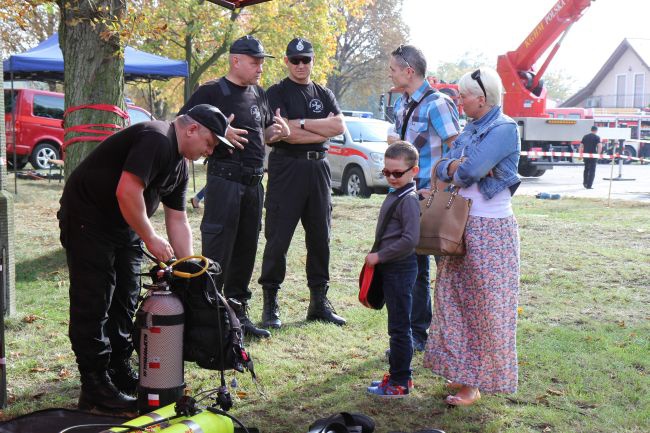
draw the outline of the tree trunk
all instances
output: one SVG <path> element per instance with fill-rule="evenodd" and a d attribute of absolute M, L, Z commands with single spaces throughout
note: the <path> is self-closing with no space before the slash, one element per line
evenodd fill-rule
<path fill-rule="evenodd" d="M 126 0 L 59 0 L 61 19 L 59 34 L 59 41 L 63 54 L 65 69 L 65 81 L 64 86 L 66 110 L 78 106 L 88 104 L 106 104 L 125 109 L 124 96 L 124 64 L 123 49 L 119 34 L 115 32 L 108 33 L 102 19 L 119 24 L 126 13 Z M 126 126 L 126 120 L 111 112 L 91 109 L 82 109 L 71 113 L 64 119 L 64 127 L 93 124 L 115 124 L 121 127 Z M 66 179 L 86 156 L 98 145 L 100 141 L 81 141 L 69 145 L 65 151 Z M 89 133 L 66 133 L 65 140 L 80 136 L 93 136 L 97 134 Z"/>

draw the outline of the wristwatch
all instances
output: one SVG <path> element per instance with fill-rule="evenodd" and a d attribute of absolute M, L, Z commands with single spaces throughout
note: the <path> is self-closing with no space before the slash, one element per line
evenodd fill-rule
<path fill-rule="evenodd" d="M 305 128 L 305 119 L 303 118 L 304 119 L 300 119 L 300 128 L 304 130 Z"/>

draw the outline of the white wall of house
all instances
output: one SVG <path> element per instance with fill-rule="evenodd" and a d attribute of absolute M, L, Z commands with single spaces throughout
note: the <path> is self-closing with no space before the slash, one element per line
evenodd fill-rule
<path fill-rule="evenodd" d="M 614 66 L 597 86 L 592 94 L 594 99 L 600 98 L 600 102 L 599 106 L 606 107 L 630 108 L 634 107 L 638 108 L 646 106 L 650 103 L 650 71 L 643 63 L 633 50 L 628 49 L 621 57 Z M 585 102 L 585 106 L 589 106 L 589 97 Z"/>

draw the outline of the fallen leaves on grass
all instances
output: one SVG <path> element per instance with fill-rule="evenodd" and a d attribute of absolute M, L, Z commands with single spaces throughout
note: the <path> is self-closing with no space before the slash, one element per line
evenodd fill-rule
<path fill-rule="evenodd" d="M 46 367 L 34 367 L 29 369 L 29 371 L 33 373 L 41 373 L 50 371 L 50 369 Z"/>
<path fill-rule="evenodd" d="M 546 391 L 548 395 L 563 396 L 564 394 L 564 392 L 550 388 L 549 387 Z"/>
<path fill-rule="evenodd" d="M 58 373 L 58 378 L 61 380 L 63 380 L 71 378 L 73 375 L 73 373 L 69 370 L 66 368 L 64 367 L 60 369 Z"/>
<path fill-rule="evenodd" d="M 27 323 L 32 323 L 36 321 L 37 320 L 42 320 L 43 318 L 39 316 L 32 314 L 28 314 L 30 315 L 27 315 L 22 318 L 22 322 Z"/>

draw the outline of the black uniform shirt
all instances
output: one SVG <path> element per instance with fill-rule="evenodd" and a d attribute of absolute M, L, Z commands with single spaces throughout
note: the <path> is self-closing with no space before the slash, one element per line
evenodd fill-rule
<path fill-rule="evenodd" d="M 116 229 L 124 229 L 128 226 L 121 213 L 116 196 L 116 189 L 123 171 L 137 175 L 144 183 L 144 197 L 147 215 L 152 217 L 161 200 L 168 208 L 183 211 L 185 207 L 185 193 L 189 178 L 188 166 L 183 156 L 179 154 L 174 125 L 166 121 L 153 121 L 135 124 L 118 132 L 104 140 L 94 151 L 90 153 L 72 173 L 66 183 L 61 200 L 63 216 L 71 216 L 107 230 Z"/>
<path fill-rule="evenodd" d="M 231 155 L 225 146 L 218 146 L 210 158 L 217 160 L 233 160 L 241 162 L 245 166 L 258 168 L 263 166 L 265 150 L 264 145 L 264 130 L 273 123 L 273 118 L 265 91 L 259 86 L 239 86 L 223 77 L 222 78 L 208 82 L 197 89 L 177 114 L 183 114 L 196 105 L 201 104 L 211 104 L 220 109 L 225 116 L 236 115 L 231 125 L 235 128 L 244 129 L 249 132 L 245 137 L 248 141 L 242 150 L 237 149 Z"/>
<path fill-rule="evenodd" d="M 299 119 L 319 119 L 326 118 L 330 112 L 338 116 L 341 112 L 334 95 L 329 89 L 313 82 L 305 85 L 294 82 L 289 78 L 285 78 L 277 84 L 271 86 L 267 91 L 267 95 L 273 113 L 280 107 L 282 116 L 290 120 Z M 281 141 L 273 144 L 274 147 L 292 150 L 311 151 L 322 151 L 327 150 L 329 139 L 321 143 L 299 144 L 292 144 Z"/>
<path fill-rule="evenodd" d="M 601 140 L 599 136 L 594 133 L 589 133 L 582 138 L 583 150 L 584 153 L 596 153 L 598 144 Z"/>

